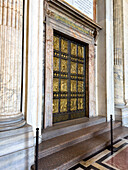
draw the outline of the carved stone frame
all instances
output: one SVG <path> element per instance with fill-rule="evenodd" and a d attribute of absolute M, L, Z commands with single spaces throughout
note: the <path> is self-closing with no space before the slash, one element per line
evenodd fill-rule
<path fill-rule="evenodd" d="M 96 109 L 95 82 L 95 47 L 94 43 L 95 35 L 94 33 L 95 31 L 94 27 L 89 29 L 89 27 L 87 27 L 90 33 L 90 35 L 88 35 L 81 31 L 71 26 L 67 25 L 64 23 L 60 22 L 60 20 L 57 21 L 55 17 L 52 17 L 55 15 L 51 12 L 51 8 L 50 10 L 47 10 L 46 19 L 46 37 L 45 56 L 45 102 L 44 121 L 44 128 L 49 127 L 47 126 L 52 126 L 53 118 L 52 112 L 53 106 L 52 107 L 53 101 L 53 36 L 54 30 L 59 31 L 59 32 L 71 37 L 75 38 L 75 39 L 87 44 L 88 44 L 88 90 L 88 117 L 96 116 Z M 76 22 L 74 23 L 77 25 L 82 27 L 80 28 L 85 28 L 83 25 Z M 70 18 L 69 16 L 69 20 L 71 21 Z M 66 18 L 67 18 L 66 14 L 65 17 Z M 57 13 L 56 11 L 55 14 Z"/>

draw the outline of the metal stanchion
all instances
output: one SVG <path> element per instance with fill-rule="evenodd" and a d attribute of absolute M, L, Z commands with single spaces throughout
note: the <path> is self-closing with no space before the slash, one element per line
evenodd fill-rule
<path fill-rule="evenodd" d="M 38 148 L 39 134 L 39 128 L 36 128 L 36 149 L 35 162 L 35 170 L 38 170 Z"/>
<path fill-rule="evenodd" d="M 113 124 L 112 115 L 110 115 L 111 128 L 111 156 L 113 153 Z"/>

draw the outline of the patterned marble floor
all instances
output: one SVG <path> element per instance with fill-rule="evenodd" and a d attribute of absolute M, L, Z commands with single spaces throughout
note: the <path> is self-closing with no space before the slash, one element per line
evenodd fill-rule
<path fill-rule="evenodd" d="M 114 151 L 113 155 L 111 155 L 111 151 L 107 148 L 98 153 L 94 155 L 89 158 L 82 161 L 78 164 L 70 169 L 71 170 L 128 170 L 128 137 L 125 137 L 125 138 L 118 140 L 114 145 Z"/>

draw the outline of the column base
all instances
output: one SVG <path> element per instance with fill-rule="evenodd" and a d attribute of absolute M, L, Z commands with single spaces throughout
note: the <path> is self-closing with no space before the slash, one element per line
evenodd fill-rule
<path fill-rule="evenodd" d="M 5 114 L 7 115 L 0 115 L 0 132 L 3 131 L 11 130 L 14 129 L 19 128 L 25 125 L 27 123 L 25 121 L 22 113 L 17 113 L 19 114 L 9 115 Z"/>
<path fill-rule="evenodd" d="M 125 106 L 125 107 L 121 109 L 117 108 L 119 109 L 116 108 L 115 111 L 115 117 L 117 121 L 121 121 L 123 126 L 124 126 L 128 127 L 128 107 Z"/>
<path fill-rule="evenodd" d="M 116 106 L 114 107 L 121 109 L 126 107 L 125 103 L 119 103 L 114 105 Z"/>
<path fill-rule="evenodd" d="M 123 109 L 121 109 L 122 113 L 122 125 L 128 127 L 128 108 L 127 107 Z"/>

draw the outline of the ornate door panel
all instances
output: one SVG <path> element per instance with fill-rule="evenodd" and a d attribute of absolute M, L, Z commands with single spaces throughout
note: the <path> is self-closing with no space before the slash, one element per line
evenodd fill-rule
<path fill-rule="evenodd" d="M 85 116 L 85 55 L 85 46 L 82 45 L 78 43 L 67 39 L 61 36 L 55 34 L 54 39 L 54 50 L 53 67 L 53 71 L 54 75 L 53 80 L 53 123 L 68 120 Z"/>

